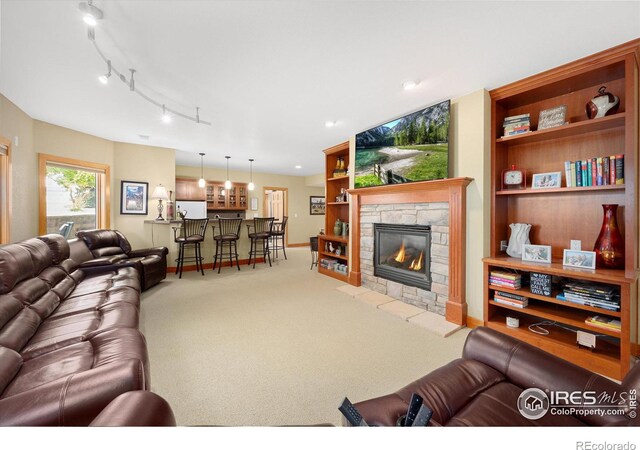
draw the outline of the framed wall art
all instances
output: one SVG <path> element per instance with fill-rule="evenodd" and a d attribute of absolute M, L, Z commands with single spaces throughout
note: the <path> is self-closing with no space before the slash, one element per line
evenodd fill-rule
<path fill-rule="evenodd" d="M 129 181 L 121 180 L 120 214 L 139 215 L 147 215 L 148 211 L 148 182 L 143 182 Z"/>

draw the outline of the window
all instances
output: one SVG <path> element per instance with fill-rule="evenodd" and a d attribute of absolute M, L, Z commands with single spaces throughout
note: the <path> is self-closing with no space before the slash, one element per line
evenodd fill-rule
<path fill-rule="evenodd" d="M 40 210 L 40 217 L 39 230 L 40 234 L 56 233 L 72 239 L 77 231 L 96 228 L 109 228 L 110 204 L 109 166 L 100 164 L 65 158 L 44 154 L 39 154 Z"/>
<path fill-rule="evenodd" d="M 0 244 L 10 243 L 10 220 L 11 216 L 10 199 L 10 191 L 11 187 L 10 180 L 10 141 L 0 136 Z"/>

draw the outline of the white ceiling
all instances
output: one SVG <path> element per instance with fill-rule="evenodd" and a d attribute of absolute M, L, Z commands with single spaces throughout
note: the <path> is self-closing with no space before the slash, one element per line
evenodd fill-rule
<path fill-rule="evenodd" d="M 76 1 L 2 0 L 1 5 L 0 91 L 33 118 L 113 140 L 174 148 L 178 164 L 199 165 L 198 152 L 205 152 L 207 166 L 224 167 L 227 154 L 232 169 L 248 170 L 248 158 L 254 157 L 254 171 L 301 175 L 320 173 L 323 161 L 321 150 L 346 140 L 350 135 L 446 98 L 453 98 L 484 88 L 493 88 L 630 40 L 640 36 L 640 2 L 471 2 L 270 0 L 256 1 L 94 1 L 105 13 L 96 31 L 96 40 L 119 71 L 135 68 L 137 86 L 169 107 L 191 115 L 199 105 L 202 119 L 213 122 L 211 127 L 176 118 L 169 126 L 160 122 L 160 110 L 129 91 L 115 76 L 106 87 L 96 80 L 107 69 L 90 42 Z M 402 91 L 401 83 L 414 78 L 423 81 L 414 91 Z M 325 128 L 328 120 L 338 121 L 337 127 Z M 147 142 L 139 138 L 139 134 L 151 136 Z"/>

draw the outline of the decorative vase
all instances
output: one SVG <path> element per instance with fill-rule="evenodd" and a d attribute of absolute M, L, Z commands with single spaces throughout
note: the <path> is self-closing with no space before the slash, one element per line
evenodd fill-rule
<path fill-rule="evenodd" d="M 615 114 L 618 110 L 620 101 L 618 97 L 606 91 L 606 86 L 601 86 L 596 96 L 586 104 L 586 114 L 589 119 L 604 117 L 608 115 Z"/>
<path fill-rule="evenodd" d="M 345 237 L 348 236 L 349 232 L 349 222 L 343 222 L 342 225 L 341 235 Z"/>
<path fill-rule="evenodd" d="M 509 225 L 511 232 L 507 249 L 506 251 L 509 256 L 520 258 L 522 257 L 522 250 L 524 244 L 530 244 L 529 233 L 533 225 L 529 224 L 514 223 Z"/>
<path fill-rule="evenodd" d="M 594 245 L 594 250 L 596 254 L 596 268 L 602 268 L 620 269 L 624 268 L 625 257 L 624 248 L 624 240 L 617 225 L 617 204 L 602 204 L 604 214 L 602 226 L 598 237 Z"/>
<path fill-rule="evenodd" d="M 175 219 L 174 210 L 174 203 L 172 200 L 172 195 L 173 191 L 169 190 L 169 198 L 167 202 L 166 203 L 166 208 L 167 220 L 173 220 Z"/>
<path fill-rule="evenodd" d="M 336 236 L 340 236 L 342 231 L 342 221 L 339 219 L 337 219 L 334 225 L 334 235 Z"/>

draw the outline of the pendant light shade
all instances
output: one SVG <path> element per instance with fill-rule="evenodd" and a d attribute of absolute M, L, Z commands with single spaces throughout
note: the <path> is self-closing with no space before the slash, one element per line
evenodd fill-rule
<path fill-rule="evenodd" d="M 201 157 L 201 177 L 198 181 L 198 185 L 200 188 L 204 188 L 206 183 L 203 174 L 203 158 L 205 154 L 206 153 L 199 153 Z"/>
<path fill-rule="evenodd" d="M 254 159 L 249 159 L 250 163 L 250 181 L 248 185 L 248 189 L 249 191 L 253 191 L 255 188 L 252 177 L 252 166 Z"/>
<path fill-rule="evenodd" d="M 225 156 L 225 157 L 227 161 L 227 178 L 224 184 L 225 189 L 230 189 L 232 186 L 232 184 L 229 178 L 229 162 L 230 156 Z"/>

